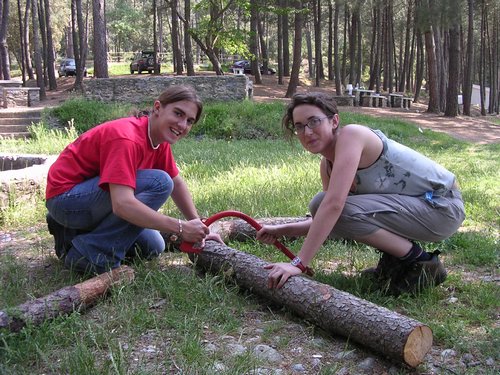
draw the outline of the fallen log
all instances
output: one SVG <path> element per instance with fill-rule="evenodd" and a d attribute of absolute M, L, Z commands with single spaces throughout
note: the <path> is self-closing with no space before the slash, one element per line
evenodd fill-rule
<path fill-rule="evenodd" d="M 292 277 L 281 289 L 269 289 L 267 285 L 268 271 L 263 268 L 267 263 L 254 255 L 244 253 L 212 241 L 207 242 L 202 254 L 190 254 L 191 259 L 197 267 L 216 273 L 223 272 L 233 278 L 238 285 L 266 298 L 273 302 L 288 308 L 300 316 L 333 334 L 343 336 L 387 357 L 414 367 L 421 363 L 432 345 L 432 330 L 425 324 L 332 287 L 303 276 Z"/>
<path fill-rule="evenodd" d="M 133 269 L 127 266 L 122 266 L 111 271 L 102 274 L 75 285 L 62 288 L 46 296 L 38 298 L 20 305 L 7 311 L 0 311 L 0 328 L 7 328 L 13 332 L 18 332 L 28 324 L 39 325 L 44 321 L 61 315 L 68 314 L 76 310 L 90 307 L 101 297 L 106 294 L 111 287 L 131 282 L 134 278 L 134 273 Z"/>

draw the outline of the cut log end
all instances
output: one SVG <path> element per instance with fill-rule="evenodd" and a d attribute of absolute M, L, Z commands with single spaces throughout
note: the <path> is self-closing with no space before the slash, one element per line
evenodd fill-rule
<path fill-rule="evenodd" d="M 419 365 L 423 360 L 425 356 L 429 351 L 432 347 L 433 337 L 431 329 L 427 326 L 423 325 L 415 328 L 410 334 L 407 339 L 404 349 L 403 357 L 405 362 L 410 366 L 415 367 Z"/>

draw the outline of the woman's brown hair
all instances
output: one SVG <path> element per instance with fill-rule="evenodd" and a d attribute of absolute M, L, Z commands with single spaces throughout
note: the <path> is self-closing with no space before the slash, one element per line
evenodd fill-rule
<path fill-rule="evenodd" d="M 297 106 L 306 104 L 313 105 L 321 109 L 324 114 L 330 118 L 337 114 L 338 114 L 337 106 L 336 102 L 332 96 L 321 92 L 310 92 L 312 93 L 299 94 L 295 94 L 288 105 L 285 113 L 282 119 L 282 127 L 288 137 L 292 137 L 295 133 L 293 117 L 293 111 Z"/>

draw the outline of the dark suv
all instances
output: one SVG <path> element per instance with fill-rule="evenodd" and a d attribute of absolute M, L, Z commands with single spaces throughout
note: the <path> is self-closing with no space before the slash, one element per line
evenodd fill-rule
<path fill-rule="evenodd" d="M 130 65 L 130 73 L 133 74 L 136 70 L 140 75 L 144 71 L 148 71 L 148 73 L 153 73 L 155 68 L 154 53 L 153 51 L 141 51 L 134 56 Z"/>

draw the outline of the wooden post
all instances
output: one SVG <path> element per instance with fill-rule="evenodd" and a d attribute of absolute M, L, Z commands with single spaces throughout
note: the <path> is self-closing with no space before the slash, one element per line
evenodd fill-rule
<path fill-rule="evenodd" d="M 198 255 L 190 254 L 190 258 L 198 267 L 217 273 L 222 272 L 233 277 L 238 285 L 264 297 L 275 303 L 285 306 L 300 316 L 333 334 L 342 336 L 394 360 L 400 361 L 414 367 L 421 363 L 432 345 L 432 330 L 424 324 L 395 312 L 303 276 L 291 277 L 282 289 L 269 289 L 267 285 L 268 271 L 263 268 L 267 263 L 256 256 L 244 253 L 212 241 L 207 241 L 204 251 Z"/>
<path fill-rule="evenodd" d="M 134 273 L 133 269 L 127 266 L 120 267 L 87 280 L 81 283 L 63 288 L 46 296 L 29 301 L 8 311 L 0 311 L 0 328 L 7 328 L 14 332 L 18 332 L 29 323 L 37 326 L 47 319 L 51 319 L 64 314 L 68 314 L 78 309 L 84 309 L 94 304 L 101 296 L 105 295 L 110 288 L 114 286 L 132 282 L 134 278 Z"/>

